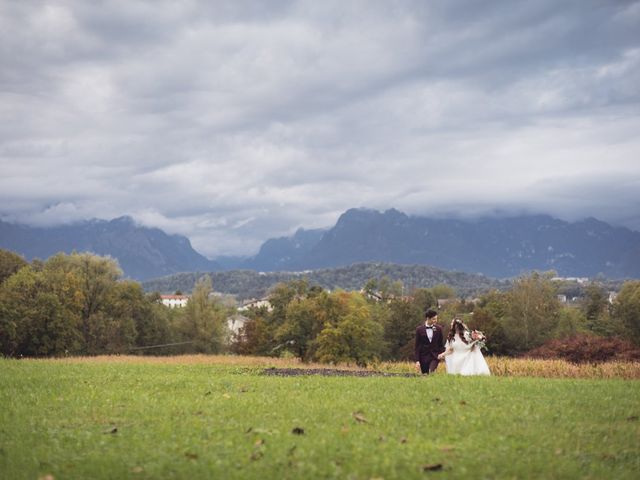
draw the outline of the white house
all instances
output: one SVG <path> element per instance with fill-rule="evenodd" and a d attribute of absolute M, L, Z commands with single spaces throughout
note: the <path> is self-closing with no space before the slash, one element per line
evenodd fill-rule
<path fill-rule="evenodd" d="M 238 310 L 240 312 L 246 311 L 251 308 L 255 308 L 266 307 L 268 312 L 272 311 L 273 308 L 268 299 L 262 299 L 258 300 L 254 299 L 241 306 Z"/>
<path fill-rule="evenodd" d="M 239 336 L 240 330 L 249 319 L 241 314 L 235 314 L 228 317 L 227 322 L 229 331 L 234 335 Z"/>
<path fill-rule="evenodd" d="M 190 297 L 186 295 L 161 295 L 161 300 L 164 305 L 173 308 L 178 308 L 185 307 Z"/>

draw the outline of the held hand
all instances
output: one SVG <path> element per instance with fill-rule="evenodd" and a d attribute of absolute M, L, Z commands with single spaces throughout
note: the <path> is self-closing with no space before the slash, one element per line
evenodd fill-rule
<path fill-rule="evenodd" d="M 415 365 L 416 371 L 420 372 L 421 371 L 420 366 L 420 362 L 416 362 Z"/>

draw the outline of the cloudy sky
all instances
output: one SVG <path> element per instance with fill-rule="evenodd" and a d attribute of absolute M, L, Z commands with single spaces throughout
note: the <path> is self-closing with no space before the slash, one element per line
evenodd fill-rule
<path fill-rule="evenodd" d="M 254 253 L 266 238 L 290 234 L 297 228 L 330 227 L 348 207 L 394 208 L 416 215 L 471 217 L 496 214 L 547 213 L 569 221 L 591 216 L 640 231 L 640 2 L 608 0 L 464 1 L 242 1 L 4 1 L 0 3 L 0 219 L 30 224 L 47 225 L 130 215 L 142 224 L 189 236 L 195 248 L 207 255 Z"/>

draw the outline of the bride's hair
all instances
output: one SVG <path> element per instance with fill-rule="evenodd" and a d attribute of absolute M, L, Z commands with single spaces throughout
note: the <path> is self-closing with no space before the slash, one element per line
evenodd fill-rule
<path fill-rule="evenodd" d="M 451 327 L 449 331 L 448 338 L 449 344 L 455 340 L 455 334 L 457 333 L 464 344 L 469 344 L 465 337 L 464 333 L 466 328 L 465 324 L 458 318 L 454 318 L 451 324 Z"/>

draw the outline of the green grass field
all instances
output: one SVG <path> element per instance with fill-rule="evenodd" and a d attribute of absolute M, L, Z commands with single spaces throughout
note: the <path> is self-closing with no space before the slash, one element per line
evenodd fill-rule
<path fill-rule="evenodd" d="M 174 363 L 80 362 L 0 360 L 0 479 L 98 479 L 333 478 L 369 479 L 374 478 L 587 478 L 636 479 L 640 471 L 640 382 L 636 380 L 603 380 L 500 377 L 468 378 L 440 375 L 429 377 L 265 377 L 257 366 Z"/>

